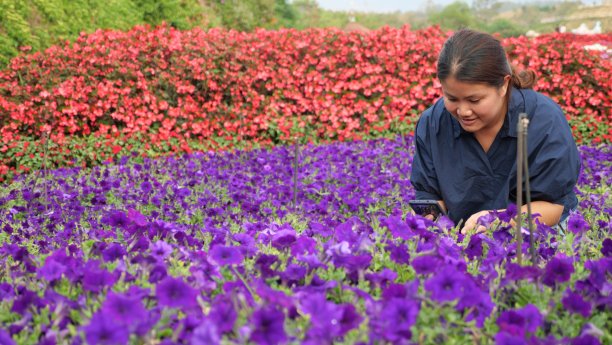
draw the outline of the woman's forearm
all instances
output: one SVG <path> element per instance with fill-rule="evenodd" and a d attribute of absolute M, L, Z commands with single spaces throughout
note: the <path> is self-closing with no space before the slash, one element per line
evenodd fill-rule
<path fill-rule="evenodd" d="M 532 215 L 538 215 L 537 219 L 549 226 L 553 226 L 559 223 L 561 217 L 563 212 L 564 206 L 545 201 L 532 201 L 531 204 L 531 211 Z M 523 205 L 521 208 L 522 213 L 525 215 L 527 214 L 527 205 Z"/>

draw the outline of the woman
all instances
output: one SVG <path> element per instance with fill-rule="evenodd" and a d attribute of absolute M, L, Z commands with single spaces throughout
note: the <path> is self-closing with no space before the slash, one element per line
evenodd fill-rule
<path fill-rule="evenodd" d="M 501 211 L 511 203 L 516 203 L 516 176 L 517 124 L 520 112 L 528 113 L 529 122 L 527 142 L 532 214 L 539 216 L 541 222 L 553 226 L 564 220 L 577 205 L 577 199 L 573 190 L 580 171 L 580 157 L 569 126 L 560 107 L 549 98 L 532 90 L 535 80 L 534 71 L 513 72 L 500 41 L 490 35 L 470 30 L 460 30 L 446 41 L 438 58 L 437 75 L 442 85 L 443 97 L 421 115 L 415 131 L 416 152 L 414 157 L 411 180 L 418 200 L 429 199 L 437 200 L 455 223 L 463 222 L 462 233 L 475 228 L 480 217 L 494 210 Z M 526 204 L 521 210 L 526 213 Z"/>

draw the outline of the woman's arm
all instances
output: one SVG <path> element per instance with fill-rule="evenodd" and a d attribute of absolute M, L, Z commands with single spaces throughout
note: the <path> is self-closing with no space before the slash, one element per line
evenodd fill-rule
<path fill-rule="evenodd" d="M 531 203 L 532 215 L 541 222 L 549 226 L 553 226 L 558 224 L 565 206 L 545 201 L 535 201 Z M 481 211 L 474 214 L 467 220 L 461 231 L 462 235 L 466 233 L 470 230 L 476 228 L 476 232 L 483 232 L 487 229 L 483 226 L 477 226 L 478 219 L 481 217 L 489 214 L 492 210 L 484 210 L 486 211 Z M 526 217 L 527 213 L 527 205 L 522 205 L 521 210 L 522 214 Z M 510 223 L 514 226 L 516 225 L 513 218 Z M 497 210 L 497 211 L 502 213 L 505 209 Z"/>

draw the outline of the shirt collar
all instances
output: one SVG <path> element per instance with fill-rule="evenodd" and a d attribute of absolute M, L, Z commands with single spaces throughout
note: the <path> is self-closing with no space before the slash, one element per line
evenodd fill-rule
<path fill-rule="evenodd" d="M 504 124 L 500 130 L 502 137 L 510 136 L 511 137 L 517 137 L 517 125 L 519 113 L 525 109 L 524 100 L 522 93 L 522 91 L 514 87 L 512 87 L 507 115 L 504 120 Z M 462 134 L 469 133 L 462 128 L 457 120 L 449 113 L 447 114 L 451 117 L 451 121 L 453 126 L 453 133 L 455 138 L 457 138 Z"/>

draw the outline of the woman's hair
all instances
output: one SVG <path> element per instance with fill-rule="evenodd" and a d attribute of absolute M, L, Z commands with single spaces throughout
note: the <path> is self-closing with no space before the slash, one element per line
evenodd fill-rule
<path fill-rule="evenodd" d="M 511 84 L 518 88 L 532 88 L 536 80 L 536 75 L 534 71 L 528 70 L 517 71 L 508 61 L 506 53 L 499 40 L 488 34 L 466 29 L 462 29 L 453 34 L 445 43 L 439 56 L 437 66 L 437 77 L 442 81 L 452 76 L 459 81 L 466 82 L 484 83 L 496 87 L 501 87 L 504 83 L 504 76 L 511 75 Z"/>

